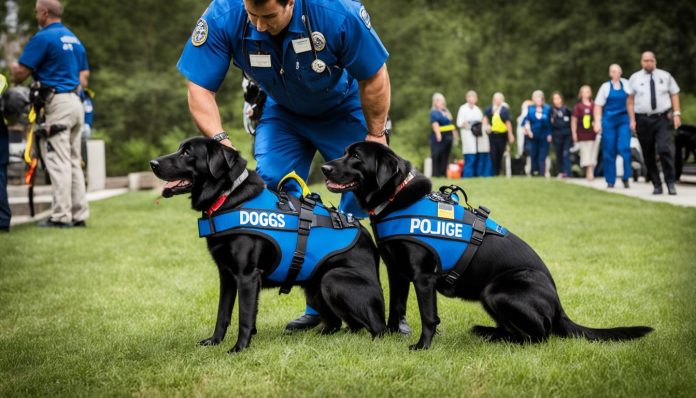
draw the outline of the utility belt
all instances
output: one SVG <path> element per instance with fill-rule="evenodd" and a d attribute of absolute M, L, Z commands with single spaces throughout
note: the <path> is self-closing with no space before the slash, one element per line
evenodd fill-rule
<path fill-rule="evenodd" d="M 661 113 L 655 113 L 651 114 L 645 113 L 637 113 L 636 116 L 637 117 L 655 119 L 660 118 L 667 117 L 672 110 L 671 108 Z"/>

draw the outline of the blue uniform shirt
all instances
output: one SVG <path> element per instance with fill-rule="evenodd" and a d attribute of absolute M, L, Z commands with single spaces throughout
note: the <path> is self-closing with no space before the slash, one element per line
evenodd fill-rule
<path fill-rule="evenodd" d="M 542 108 L 541 118 L 537 118 L 536 113 L 536 105 L 530 105 L 525 120 L 530 122 L 530 127 L 532 131 L 534 139 L 544 139 L 551 134 L 552 130 L 551 117 L 551 108 L 548 104 L 544 104 Z"/>
<path fill-rule="evenodd" d="M 359 2 L 348 0 L 296 0 L 286 36 L 281 49 L 276 45 L 271 35 L 266 32 L 260 32 L 250 23 L 242 0 L 214 0 L 197 23 L 193 35 L 186 45 L 177 66 L 180 72 L 190 81 L 211 91 L 217 91 L 225 77 L 231 62 L 258 83 L 269 96 L 267 106 L 271 106 L 276 103 L 299 116 L 319 117 L 340 109 L 351 111 L 360 106 L 357 81 L 371 78 L 384 64 L 389 55 L 372 26 L 368 14 Z M 326 64 L 326 70 L 319 74 L 312 69 L 312 63 L 315 59 L 314 51 L 308 49 L 307 42 L 293 44 L 293 40 L 307 39 L 310 35 L 307 21 L 303 22 L 303 16 L 308 19 L 313 32 L 320 32 L 325 39 L 325 47 L 315 55 Z"/>
<path fill-rule="evenodd" d="M 31 70 L 34 81 L 40 81 L 43 85 L 55 88 L 57 93 L 71 92 L 79 86 L 79 72 L 89 69 L 85 49 L 79 39 L 67 28 L 61 23 L 57 22 L 44 27 L 31 38 L 25 47 L 23 53 L 18 62 Z"/>

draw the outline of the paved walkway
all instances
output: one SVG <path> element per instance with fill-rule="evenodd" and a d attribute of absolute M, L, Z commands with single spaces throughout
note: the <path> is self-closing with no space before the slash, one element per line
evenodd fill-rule
<path fill-rule="evenodd" d="M 623 187 L 621 181 L 617 181 L 616 188 L 608 189 L 606 183 L 603 178 L 597 178 L 593 181 L 577 178 L 563 180 L 570 183 L 601 190 L 612 193 L 635 197 L 648 201 L 669 203 L 675 205 L 689 207 L 696 207 L 696 184 L 692 183 L 680 183 L 676 185 L 678 195 L 668 195 L 666 187 L 663 185 L 664 194 L 660 195 L 652 195 L 653 188 L 652 184 L 640 181 L 636 182 L 631 181 L 631 186 L 627 189 Z"/>

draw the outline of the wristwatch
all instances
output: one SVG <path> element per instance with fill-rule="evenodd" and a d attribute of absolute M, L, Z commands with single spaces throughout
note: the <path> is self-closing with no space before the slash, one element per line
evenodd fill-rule
<path fill-rule="evenodd" d="M 211 137 L 214 140 L 219 143 L 220 142 L 225 140 L 229 138 L 227 134 L 223 131 Z"/>
<path fill-rule="evenodd" d="M 673 116 L 679 116 L 679 117 L 681 116 L 681 112 L 679 111 L 674 111 L 673 114 Z"/>

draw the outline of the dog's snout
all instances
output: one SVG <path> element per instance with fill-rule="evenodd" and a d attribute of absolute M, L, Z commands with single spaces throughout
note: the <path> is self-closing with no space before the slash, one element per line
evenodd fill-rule
<path fill-rule="evenodd" d="M 154 171 L 158 170 L 159 166 L 159 162 L 156 160 L 151 160 L 150 162 L 150 166 L 153 171 Z"/>
<path fill-rule="evenodd" d="M 321 168 L 323 173 L 326 175 L 327 175 L 333 172 L 334 168 L 333 166 L 327 164 L 323 164 Z"/>

